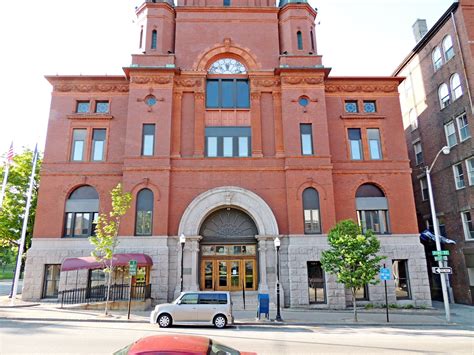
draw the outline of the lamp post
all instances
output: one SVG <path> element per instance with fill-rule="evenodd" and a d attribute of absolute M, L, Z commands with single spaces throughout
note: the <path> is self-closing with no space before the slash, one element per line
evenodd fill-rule
<path fill-rule="evenodd" d="M 279 282 L 280 276 L 279 255 L 280 246 L 281 244 L 280 240 L 277 236 L 274 240 L 274 245 L 276 249 L 277 261 L 277 285 L 276 283 L 277 289 L 276 288 L 277 298 L 277 312 L 275 320 L 279 322 L 283 321 L 282 320 L 280 312 L 280 280 Z"/>
<path fill-rule="evenodd" d="M 184 234 L 181 234 L 179 238 L 179 240 L 181 247 L 181 257 L 180 276 L 180 292 L 184 291 L 183 290 L 183 274 L 184 252 L 184 248 L 186 240 L 186 238 Z"/>
<path fill-rule="evenodd" d="M 430 176 L 432 169 L 438 158 L 441 153 L 446 155 L 450 153 L 450 149 L 448 146 L 444 146 L 437 154 L 435 158 L 430 166 L 425 168 L 426 176 L 428 187 L 429 198 L 432 220 L 433 225 L 434 229 L 436 248 L 437 251 L 441 251 L 440 234 L 439 225 L 437 220 L 434 200 L 431 182 L 431 176 Z M 447 284 L 446 280 L 447 274 L 440 274 L 441 283 L 443 299 L 446 317 L 446 321 L 450 323 L 450 308 L 448 296 L 447 291 Z M 439 259 L 438 264 L 439 267 L 444 267 L 443 262 Z"/>

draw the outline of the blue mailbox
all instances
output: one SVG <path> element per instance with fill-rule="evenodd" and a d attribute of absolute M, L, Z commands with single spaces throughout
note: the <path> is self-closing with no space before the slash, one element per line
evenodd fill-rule
<path fill-rule="evenodd" d="M 264 314 L 268 320 L 269 318 L 269 294 L 258 294 L 258 302 L 257 315 L 258 319 L 260 319 L 262 314 Z"/>

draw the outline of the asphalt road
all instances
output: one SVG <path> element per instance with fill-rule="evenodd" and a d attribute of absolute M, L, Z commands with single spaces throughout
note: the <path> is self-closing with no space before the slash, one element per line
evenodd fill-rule
<path fill-rule="evenodd" d="M 270 325 L 240 326 L 219 330 L 209 327 L 173 327 L 168 330 L 160 329 L 155 325 L 142 323 L 71 321 L 34 321 L 26 319 L 0 319 L 0 354 L 110 354 L 141 337 L 164 333 L 184 335 L 191 334 L 208 336 L 242 351 L 253 351 L 259 354 L 319 354 L 323 353 L 342 354 L 423 354 L 427 353 L 440 354 L 474 354 L 473 331 L 452 327 L 426 327 L 420 328 L 380 326 L 376 327 L 328 326 L 280 326 Z"/>

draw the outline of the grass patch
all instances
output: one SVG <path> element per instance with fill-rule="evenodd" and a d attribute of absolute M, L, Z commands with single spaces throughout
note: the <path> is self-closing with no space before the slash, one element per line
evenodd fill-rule
<path fill-rule="evenodd" d="M 14 265 L 3 265 L 1 266 L 0 267 L 0 280 L 11 279 L 13 279 L 14 275 Z"/>

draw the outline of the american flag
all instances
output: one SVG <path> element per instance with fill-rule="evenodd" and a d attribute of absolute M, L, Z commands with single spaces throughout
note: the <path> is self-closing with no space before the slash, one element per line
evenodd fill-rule
<path fill-rule="evenodd" d="M 14 155 L 13 148 L 13 142 L 12 142 L 6 156 L 8 163 L 11 163 L 13 160 Z"/>

